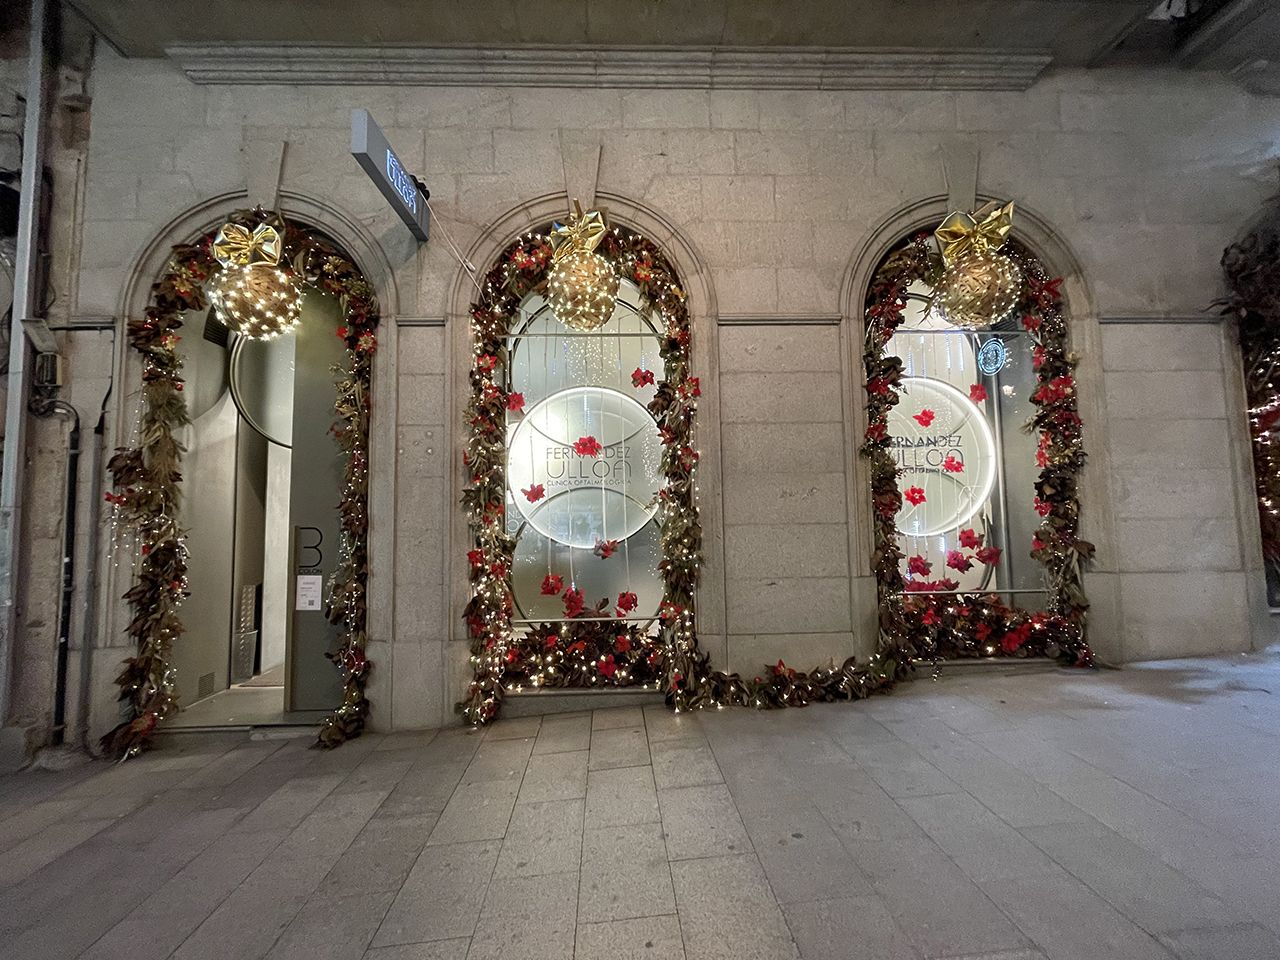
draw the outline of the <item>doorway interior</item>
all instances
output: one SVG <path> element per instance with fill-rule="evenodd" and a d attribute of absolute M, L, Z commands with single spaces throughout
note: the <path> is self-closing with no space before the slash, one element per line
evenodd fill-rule
<path fill-rule="evenodd" d="M 184 379 L 191 424 L 186 430 L 181 517 L 189 545 L 189 596 L 181 609 L 185 632 L 172 651 L 181 711 L 167 722 L 170 728 L 316 724 L 342 701 L 339 675 L 326 654 L 336 651 L 340 632 L 324 615 L 324 598 L 337 558 L 340 533 L 336 508 L 343 486 L 343 461 L 332 439 L 335 364 L 344 362 L 340 305 L 333 295 L 307 287 L 299 325 L 290 333 L 266 341 L 231 334 L 211 310 L 184 317 Z"/>

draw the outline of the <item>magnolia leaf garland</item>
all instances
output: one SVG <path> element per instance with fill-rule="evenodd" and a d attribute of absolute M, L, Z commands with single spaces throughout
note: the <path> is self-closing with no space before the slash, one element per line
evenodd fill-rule
<path fill-rule="evenodd" d="M 117 449 L 108 465 L 114 490 L 107 495 L 119 527 L 131 533 L 138 546 L 133 583 L 123 596 L 133 613 L 126 631 L 137 647 L 117 678 L 125 718 L 101 739 L 102 750 L 123 760 L 149 747 L 156 726 L 176 707 L 171 650 L 184 631 L 177 611 L 187 595 L 187 546 L 179 515 L 183 447 L 176 434 L 190 422 L 182 381 L 182 357 L 177 348 L 183 313 L 207 309 L 204 287 L 217 269 L 211 233 L 193 244 L 175 245 L 162 277 L 154 284 L 144 318 L 128 323 L 129 342 L 142 357 L 142 414 L 135 446 Z M 260 209 L 237 211 L 227 219 L 248 234 L 266 225 L 284 236 L 282 257 L 303 280 L 337 297 L 345 325 L 339 332 L 348 348 L 348 366 L 339 369 L 333 433 L 346 462 L 346 484 L 339 504 L 342 538 L 339 567 L 332 577 L 327 611 L 330 621 L 343 627 L 338 652 L 332 656 L 343 680 L 342 702 L 320 731 L 319 744 L 331 747 L 360 734 L 369 709 L 364 690 L 370 666 L 365 658 L 366 629 L 369 396 L 378 312 L 376 297 L 354 263 L 323 237 Z"/>
<path fill-rule="evenodd" d="M 1037 388 L 1031 399 L 1037 410 L 1025 428 L 1038 434 L 1036 506 L 1043 520 L 1031 546 L 1031 555 L 1043 565 L 1050 609 L 1033 613 L 1006 606 L 995 593 L 936 596 L 906 593 L 900 566 L 903 558 L 895 519 L 903 501 L 888 429 L 888 414 L 901 397 L 902 363 L 885 348 L 902 320 L 911 282 L 938 283 L 943 262 L 924 233 L 891 253 L 873 278 L 865 306 L 864 366 L 868 426 L 860 450 L 870 469 L 874 538 L 872 565 L 877 581 L 881 654 L 902 661 L 964 655 L 1046 655 L 1080 666 L 1094 662 L 1085 638 L 1085 616 L 1089 605 L 1082 586 L 1082 565 L 1093 557 L 1094 545 L 1080 538 L 1078 484 L 1085 460 L 1074 378 L 1075 356 L 1068 352 L 1068 326 L 1062 313 L 1060 280 L 1050 280 L 1037 260 L 1011 240 L 1006 251 L 1022 270 L 1023 280 L 1016 310 L 1032 341 Z"/>
<path fill-rule="evenodd" d="M 465 413 L 469 434 L 463 461 L 469 479 L 462 498 L 474 539 L 467 557 L 473 593 L 463 613 L 471 640 L 473 679 L 458 707 L 467 722 L 484 725 L 497 717 L 506 689 L 527 686 L 611 686 L 656 683 L 676 711 L 733 705 L 767 708 L 804 705 L 810 702 L 857 699 L 890 689 L 908 670 L 902 657 L 877 654 L 868 664 L 851 659 L 803 673 L 779 663 L 750 679 L 709 669 L 709 657 L 698 648 L 695 624 L 695 597 L 701 565 L 702 531 L 694 494 L 698 455 L 692 436 L 701 383 L 690 373 L 690 327 L 686 298 L 674 271 L 658 248 L 644 238 L 615 226 L 606 233 L 598 248 L 620 277 L 633 279 L 661 323 L 661 380 L 641 370 L 632 375 L 636 386 L 655 386 L 649 408 L 664 443 L 661 467 L 666 482 L 658 497 L 663 592 L 656 632 L 633 622 L 586 619 L 607 612 L 608 598 L 592 609 L 576 597 L 575 614 L 562 622 L 537 624 L 517 631 L 511 622 L 515 607 L 510 578 L 515 541 L 505 532 L 506 395 L 506 335 L 522 301 L 531 292 L 544 290 L 552 251 L 547 231 L 526 234 L 507 248 L 485 278 L 479 300 L 471 308 L 472 343 L 471 394 Z M 564 585 L 551 575 L 549 591 L 557 594 Z"/>

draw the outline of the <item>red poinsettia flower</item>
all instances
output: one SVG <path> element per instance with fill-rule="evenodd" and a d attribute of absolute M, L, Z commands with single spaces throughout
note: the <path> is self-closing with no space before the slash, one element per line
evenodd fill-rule
<path fill-rule="evenodd" d="M 1026 314 L 1022 319 L 1022 324 L 1025 329 L 1030 332 L 1034 332 L 1040 328 L 1041 321 L 1039 316 L 1032 314 Z"/>
<path fill-rule="evenodd" d="M 521 491 L 530 503 L 536 502 L 544 498 L 545 494 L 544 484 L 535 484 L 528 488 L 522 488 Z"/>
<path fill-rule="evenodd" d="M 986 401 L 988 398 L 988 394 L 984 385 L 976 383 L 970 386 L 969 391 L 969 397 L 972 402 L 979 403 Z"/>
<path fill-rule="evenodd" d="M 613 655 L 611 653 L 599 661 L 598 669 L 601 674 L 606 677 L 611 678 L 616 674 L 617 668 Z"/>
<path fill-rule="evenodd" d="M 937 615 L 933 608 L 929 607 L 924 612 L 922 619 L 922 623 L 927 626 L 933 626 L 941 623 L 941 619 Z"/>
<path fill-rule="evenodd" d="M 614 651 L 620 653 L 626 653 L 630 651 L 632 646 L 630 637 L 624 634 L 617 637 L 614 644 Z"/>
<path fill-rule="evenodd" d="M 980 621 L 975 627 L 975 639 L 980 643 L 985 642 L 990 635 L 991 631 L 991 627 L 986 621 Z"/>
<path fill-rule="evenodd" d="M 659 607 L 659 615 L 661 619 L 673 619 L 683 613 L 683 607 L 664 600 Z"/>
<path fill-rule="evenodd" d="M 547 651 L 554 650 L 558 645 L 558 634 L 552 633 L 545 638 L 544 647 Z"/>
<path fill-rule="evenodd" d="M 525 399 L 522 393 L 518 392 L 513 392 L 507 395 L 506 406 L 507 410 L 515 412 L 522 411 L 525 403 Z"/>
<path fill-rule="evenodd" d="M 883 421 L 876 421 L 868 426 L 865 437 L 868 442 L 877 442 L 886 438 L 887 434 L 887 424 Z"/>
<path fill-rule="evenodd" d="M 564 605 L 564 615 L 568 618 L 572 618 L 581 614 L 585 607 L 585 602 L 581 589 L 571 588 L 566 590 L 563 597 Z"/>
<path fill-rule="evenodd" d="M 950 473 L 960 473 L 964 471 L 964 463 L 949 453 L 942 463 L 943 470 Z"/>
<path fill-rule="evenodd" d="M 977 533 L 971 528 L 966 528 L 959 533 L 959 542 L 961 546 L 967 549 L 974 549 L 982 546 L 983 540 L 983 535 Z"/>
<path fill-rule="evenodd" d="M 537 266 L 538 262 L 536 258 L 522 247 L 517 247 L 513 252 L 511 258 L 512 264 L 521 270 L 530 269 Z"/>
<path fill-rule="evenodd" d="M 620 592 L 617 599 L 617 605 L 618 615 L 622 616 L 636 609 L 638 605 L 638 600 L 637 595 L 633 592 L 625 591 L 627 592 Z"/>
<path fill-rule="evenodd" d="M 588 435 L 580 438 L 573 445 L 574 452 L 581 456 L 598 457 L 603 448 L 601 444 L 592 436 Z"/>
<path fill-rule="evenodd" d="M 869 394 L 876 395 L 887 395 L 890 391 L 889 381 L 884 378 L 873 378 L 867 381 L 866 389 Z"/>
<path fill-rule="evenodd" d="M 597 540 L 593 552 L 602 559 L 608 559 L 617 549 L 619 544 L 619 540 Z"/>
<path fill-rule="evenodd" d="M 566 653 L 572 654 L 586 651 L 586 642 L 581 639 L 570 644 L 566 649 Z"/>
<path fill-rule="evenodd" d="M 925 557 L 919 555 L 908 558 L 908 570 L 910 574 L 921 576 L 928 576 L 931 571 L 931 563 L 927 561 Z"/>
<path fill-rule="evenodd" d="M 1029 623 L 1024 623 L 1006 632 L 1001 641 L 1003 651 L 1010 654 L 1015 652 L 1030 638 L 1031 627 Z"/>
<path fill-rule="evenodd" d="M 541 594 L 551 596 L 559 595 L 564 588 L 563 576 L 548 574 L 543 580 L 541 586 Z"/>
<path fill-rule="evenodd" d="M 1033 536 L 1032 545 L 1032 552 L 1038 552 L 1044 548 L 1044 542 L 1040 540 L 1038 536 Z"/>
<path fill-rule="evenodd" d="M 632 382 L 634 387 L 638 388 L 655 384 L 655 376 L 652 371 L 637 367 L 632 374 Z"/>
<path fill-rule="evenodd" d="M 500 579 L 505 579 L 508 571 L 506 564 L 500 561 L 494 561 L 489 566 L 489 572 L 494 576 Z"/>
<path fill-rule="evenodd" d="M 1037 495 L 1033 501 L 1033 506 L 1036 512 L 1042 517 L 1046 517 L 1052 510 L 1052 503 L 1043 500 Z"/>
<path fill-rule="evenodd" d="M 994 546 L 987 546 L 976 551 L 975 556 L 978 561 L 983 564 L 989 566 L 994 565 L 999 562 L 1002 554 L 1002 549 Z"/>
<path fill-rule="evenodd" d="M 911 486 L 903 494 L 903 498 L 914 506 L 917 506 L 926 501 L 926 496 L 924 491 L 921 487 Z"/>
<path fill-rule="evenodd" d="M 376 348 L 376 336 L 370 332 L 365 332 L 360 335 L 357 342 L 357 349 L 361 351 L 370 352 Z"/>
<path fill-rule="evenodd" d="M 972 561 L 967 555 L 958 550 L 947 551 L 946 562 L 946 566 L 963 573 L 968 571 L 972 566 Z"/>
<path fill-rule="evenodd" d="M 932 423 L 936 416 L 935 412 L 928 408 L 924 408 L 918 413 L 913 415 L 913 419 L 917 421 L 922 427 L 928 427 Z"/>
<path fill-rule="evenodd" d="M 478 568 L 483 566 L 485 562 L 485 556 L 482 550 L 474 549 L 467 553 L 468 560 L 472 567 Z"/>
<path fill-rule="evenodd" d="M 781 658 L 774 667 L 769 668 L 774 676 L 792 679 L 796 676 L 796 670 L 787 666 Z"/>
<path fill-rule="evenodd" d="M 337 328 L 336 333 L 339 338 L 344 340 L 348 337 L 349 333 L 347 326 L 341 326 Z"/>
<path fill-rule="evenodd" d="M 498 360 L 495 356 L 487 354 L 483 354 L 478 356 L 475 362 L 476 368 L 481 371 L 488 372 L 493 370 Z"/>
<path fill-rule="evenodd" d="M 935 584 L 935 589 L 939 591 L 956 591 L 959 587 L 959 583 L 953 579 L 947 578 L 939 579 Z"/>
<path fill-rule="evenodd" d="M 689 377 L 682 389 L 688 396 L 695 397 L 700 397 L 701 393 L 700 388 L 700 378 L 696 377 Z"/>
<path fill-rule="evenodd" d="M 1037 370 L 1042 366 L 1046 359 L 1046 352 L 1043 346 L 1037 345 L 1033 348 L 1032 361 L 1033 369 Z"/>

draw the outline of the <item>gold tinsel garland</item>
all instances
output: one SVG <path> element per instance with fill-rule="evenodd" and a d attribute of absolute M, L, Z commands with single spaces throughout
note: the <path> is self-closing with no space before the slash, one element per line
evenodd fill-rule
<path fill-rule="evenodd" d="M 113 504 L 117 526 L 133 535 L 139 549 L 133 583 L 124 596 L 133 613 L 127 631 L 138 647 L 117 678 L 124 717 L 101 741 L 102 750 L 123 760 L 147 748 L 156 727 L 176 706 L 170 651 L 184 631 L 177 610 L 187 595 L 185 534 L 179 520 L 182 447 L 175 433 L 190 422 L 183 393 L 182 358 L 177 349 L 182 313 L 207 309 L 204 287 L 217 267 L 211 233 L 192 244 L 175 245 L 163 275 L 153 286 L 145 317 L 128 323 L 129 342 L 142 358 L 143 400 L 138 445 L 117 450 L 108 465 L 114 488 L 106 497 Z M 354 263 L 317 233 L 287 223 L 276 214 L 257 209 L 235 212 L 227 221 L 251 231 L 266 223 L 285 236 L 282 259 L 306 282 L 337 296 L 346 325 L 339 331 L 348 349 L 348 365 L 334 370 L 339 375 L 334 434 L 346 458 L 346 484 L 339 507 L 343 540 L 339 567 L 332 580 L 327 616 L 344 629 L 335 661 L 343 680 L 343 702 L 321 728 L 319 743 L 330 747 L 360 733 L 369 709 L 364 690 L 370 665 L 364 655 L 366 638 L 368 401 L 378 312 L 376 298 Z"/>

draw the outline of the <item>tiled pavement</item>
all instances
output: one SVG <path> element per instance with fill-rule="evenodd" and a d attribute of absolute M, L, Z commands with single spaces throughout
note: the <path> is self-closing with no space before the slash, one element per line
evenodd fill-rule
<path fill-rule="evenodd" d="M 461 960 L 567 958 L 725 960 L 978 957 L 1005 960 L 1270 960 L 1280 953 L 1280 659 L 1253 657 L 1169 663 L 1116 672 L 952 673 L 871 701 L 761 714 L 741 710 L 677 717 L 660 708 L 625 708 L 575 716 L 501 722 L 488 731 L 369 736 L 331 753 L 307 749 L 308 741 L 174 734 L 140 761 L 0 777 L 0 956 L 8 960 Z"/>

